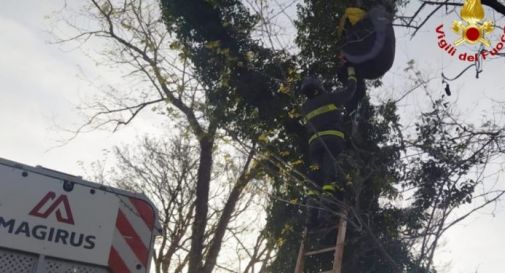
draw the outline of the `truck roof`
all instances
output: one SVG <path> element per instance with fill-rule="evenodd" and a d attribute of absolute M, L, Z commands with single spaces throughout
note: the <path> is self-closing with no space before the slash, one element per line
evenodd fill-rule
<path fill-rule="evenodd" d="M 147 273 L 153 252 L 155 236 L 160 234 L 161 228 L 155 206 L 144 194 L 131 192 L 82 179 L 82 177 L 69 174 L 39 166 L 34 167 L 0 158 L 0 238 L 0 272 L 4 273 L 11 272 L 7 268 L 12 262 L 12 257 L 20 257 L 19 261 L 31 256 L 33 261 L 29 272 L 60 273 L 55 268 L 64 268 L 64 265 L 73 266 L 89 266 L 96 269 L 88 272 L 104 272 L 119 273 L 140 272 Z M 60 266 L 48 267 L 48 264 L 61 263 Z M 21 273 L 18 269 L 12 272 Z"/>

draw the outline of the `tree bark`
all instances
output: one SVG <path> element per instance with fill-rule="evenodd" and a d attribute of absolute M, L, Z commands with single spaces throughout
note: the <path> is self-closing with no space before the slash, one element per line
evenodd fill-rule
<path fill-rule="evenodd" d="M 192 230 L 191 248 L 189 254 L 188 273 L 201 273 L 203 268 L 203 250 L 204 236 L 207 223 L 209 188 L 213 160 L 212 153 L 214 142 L 214 137 L 207 134 L 199 139 L 200 147 L 200 159 L 197 177 L 195 208 L 195 215 Z"/>

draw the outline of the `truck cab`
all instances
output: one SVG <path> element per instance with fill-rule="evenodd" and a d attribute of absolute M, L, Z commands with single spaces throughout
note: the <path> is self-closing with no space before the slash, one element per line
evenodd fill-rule
<path fill-rule="evenodd" d="M 0 273 L 148 273 L 154 249 L 155 237 L 160 234 L 161 229 L 154 204 L 143 194 L 134 193 L 84 180 L 79 177 L 38 166 L 34 167 L 0 158 Z"/>

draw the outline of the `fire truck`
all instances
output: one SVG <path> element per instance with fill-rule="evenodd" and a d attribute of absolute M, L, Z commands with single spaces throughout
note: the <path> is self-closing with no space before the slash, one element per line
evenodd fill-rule
<path fill-rule="evenodd" d="M 33 167 L 0 158 L 0 273 L 148 273 L 156 235 L 160 234 L 160 226 L 155 205 L 143 194 L 134 193 L 84 180 L 80 177 L 67 174 L 39 166 Z"/>

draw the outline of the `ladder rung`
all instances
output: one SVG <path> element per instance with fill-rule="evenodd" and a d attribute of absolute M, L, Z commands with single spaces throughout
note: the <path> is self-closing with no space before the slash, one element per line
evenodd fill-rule
<path fill-rule="evenodd" d="M 303 255 L 308 256 L 309 256 L 318 254 L 326 252 L 333 251 L 337 248 L 335 247 L 327 247 L 329 248 L 319 249 L 321 250 L 316 250 L 308 252 L 307 252 Z"/>

